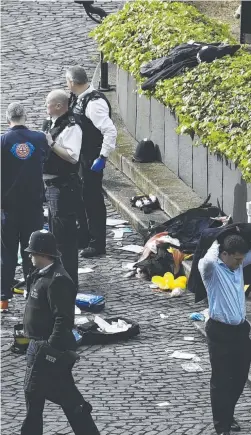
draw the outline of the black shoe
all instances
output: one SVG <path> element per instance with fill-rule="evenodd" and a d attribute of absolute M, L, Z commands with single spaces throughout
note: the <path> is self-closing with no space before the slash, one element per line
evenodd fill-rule
<path fill-rule="evenodd" d="M 91 247 L 87 247 L 89 248 L 86 248 L 80 252 L 80 256 L 86 258 L 90 258 L 106 254 L 106 250 L 104 249 L 98 249 Z"/>
<path fill-rule="evenodd" d="M 233 418 L 233 421 L 231 425 L 231 431 L 235 432 L 239 432 L 241 431 L 241 427 L 240 426 L 236 420 L 237 419 Z"/>

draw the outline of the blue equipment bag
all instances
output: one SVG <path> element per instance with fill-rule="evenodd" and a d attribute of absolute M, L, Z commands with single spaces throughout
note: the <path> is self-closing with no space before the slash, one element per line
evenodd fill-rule
<path fill-rule="evenodd" d="M 79 309 L 96 313 L 100 312 L 104 307 L 105 305 L 105 300 L 104 296 L 100 296 L 93 294 L 86 294 L 78 293 L 76 297 L 76 304 Z"/>

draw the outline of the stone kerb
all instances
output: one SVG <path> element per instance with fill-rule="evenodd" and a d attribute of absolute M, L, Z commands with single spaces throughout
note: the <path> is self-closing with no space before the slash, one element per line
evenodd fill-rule
<path fill-rule="evenodd" d="M 178 124 L 175 114 L 171 112 L 169 108 L 162 105 L 156 99 L 152 98 L 148 99 L 145 95 L 141 95 L 136 92 L 137 86 L 135 79 L 127 72 L 118 68 L 117 79 L 117 95 L 121 116 L 130 134 L 138 141 L 146 137 L 150 138 L 159 148 L 159 155 L 160 159 L 167 167 L 190 187 L 202 198 L 206 198 L 210 192 L 212 204 L 217 204 L 217 199 L 226 214 L 230 214 L 235 221 L 247 221 L 246 208 L 246 202 L 251 200 L 251 183 L 247 184 L 242 178 L 240 170 L 231 162 L 227 162 L 225 158 L 211 154 L 206 147 L 201 144 L 195 147 L 192 140 L 189 135 L 178 135 L 175 130 Z M 193 140 L 197 141 L 198 137 Z"/>

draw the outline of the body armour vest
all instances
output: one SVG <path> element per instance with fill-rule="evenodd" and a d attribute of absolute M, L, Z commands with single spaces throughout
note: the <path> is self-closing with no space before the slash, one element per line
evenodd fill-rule
<path fill-rule="evenodd" d="M 48 156 L 44 164 L 43 173 L 57 176 L 62 177 L 66 177 L 72 174 L 78 173 L 79 168 L 79 164 L 73 164 L 63 159 L 53 152 L 53 150 L 49 150 Z M 77 123 L 74 116 L 69 112 L 68 112 L 56 119 L 54 126 L 51 128 L 52 121 L 50 120 L 45 121 L 43 125 L 43 131 L 50 132 L 54 141 L 58 137 L 61 132 L 67 127 L 73 126 Z"/>
<path fill-rule="evenodd" d="M 109 115 L 111 118 L 111 106 L 107 98 L 101 92 L 94 90 L 75 103 L 72 104 L 74 114 L 78 120 L 81 124 L 83 135 L 80 161 L 92 161 L 99 157 L 102 146 L 103 140 L 103 136 L 99 129 L 97 129 L 91 120 L 85 114 L 87 106 L 89 102 L 94 100 L 101 99 L 105 100 L 108 106 L 109 110 Z"/>

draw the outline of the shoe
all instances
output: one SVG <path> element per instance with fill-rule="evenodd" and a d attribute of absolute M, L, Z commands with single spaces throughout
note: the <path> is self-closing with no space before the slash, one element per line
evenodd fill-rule
<path fill-rule="evenodd" d="M 236 420 L 237 419 L 233 418 L 233 421 L 231 425 L 231 431 L 236 432 L 240 432 L 241 430 L 241 428 L 239 424 Z"/>
<path fill-rule="evenodd" d="M 4 300 L 6 301 L 0 301 L 0 312 L 8 312 L 8 300 Z"/>
<path fill-rule="evenodd" d="M 80 256 L 86 258 L 96 257 L 97 256 L 106 254 L 106 250 L 105 249 L 101 250 L 96 250 L 98 249 L 91 247 L 87 247 L 89 248 L 86 248 L 80 252 Z"/>

